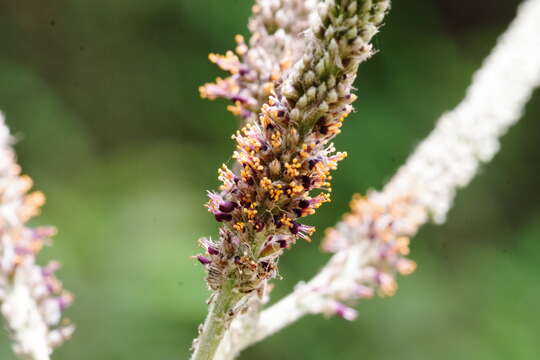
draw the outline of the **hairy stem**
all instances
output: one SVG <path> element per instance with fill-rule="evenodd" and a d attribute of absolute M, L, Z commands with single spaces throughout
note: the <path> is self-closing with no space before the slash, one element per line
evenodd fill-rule
<path fill-rule="evenodd" d="M 225 333 L 232 318 L 231 311 L 241 296 L 234 291 L 234 280 L 230 279 L 224 283 L 217 295 L 212 301 L 210 308 L 201 333 L 197 341 L 191 360 L 209 360 L 213 359 L 217 349 Z"/>

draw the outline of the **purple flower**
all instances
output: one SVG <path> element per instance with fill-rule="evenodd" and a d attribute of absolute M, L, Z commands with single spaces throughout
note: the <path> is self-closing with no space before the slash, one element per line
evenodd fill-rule
<path fill-rule="evenodd" d="M 332 307 L 334 308 L 335 315 L 336 315 L 346 320 L 351 321 L 352 321 L 356 319 L 358 315 L 357 311 L 339 302 L 336 301 L 332 303 Z"/>
<path fill-rule="evenodd" d="M 239 206 L 234 202 L 230 201 L 222 201 L 219 206 L 219 210 L 225 213 L 229 213 L 231 212 Z"/>
<path fill-rule="evenodd" d="M 227 221 L 231 221 L 232 220 L 232 216 L 231 214 L 223 213 L 216 213 L 215 215 L 215 219 L 219 222 Z"/>
<path fill-rule="evenodd" d="M 208 246 L 207 250 L 210 255 L 219 255 L 220 253 L 217 249 L 211 246 Z"/>
<path fill-rule="evenodd" d="M 203 265 L 207 265 L 211 263 L 211 260 L 201 255 L 199 255 L 198 257 L 197 255 L 197 260 Z"/>
<path fill-rule="evenodd" d="M 287 248 L 287 241 L 283 239 L 281 239 L 276 242 L 279 244 L 280 248 Z"/>
<path fill-rule="evenodd" d="M 298 234 L 300 226 L 301 225 L 297 222 L 293 222 L 290 228 L 291 233 L 295 235 Z"/>

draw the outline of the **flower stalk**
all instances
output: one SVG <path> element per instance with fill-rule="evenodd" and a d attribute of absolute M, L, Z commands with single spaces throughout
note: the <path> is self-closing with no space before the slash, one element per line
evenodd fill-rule
<path fill-rule="evenodd" d="M 242 296 L 234 291 L 234 281 L 230 280 L 225 282 L 220 290 L 216 295 L 216 298 L 211 302 L 208 314 L 202 329 L 200 338 L 196 340 L 199 343 L 194 344 L 195 350 L 191 359 L 196 360 L 212 359 L 229 324 L 232 319 L 231 310 Z"/>

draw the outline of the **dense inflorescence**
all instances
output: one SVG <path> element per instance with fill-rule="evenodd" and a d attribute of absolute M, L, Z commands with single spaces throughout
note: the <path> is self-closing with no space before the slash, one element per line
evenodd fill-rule
<path fill-rule="evenodd" d="M 203 244 L 208 251 L 211 261 L 209 283 L 212 288 L 218 289 L 221 283 L 224 269 L 231 260 L 239 271 L 241 289 L 247 292 L 257 289 L 260 281 L 275 276 L 275 261 L 285 248 L 289 247 L 299 238 L 309 239 L 315 228 L 301 224 L 296 220 L 313 213 L 323 203 L 329 200 L 330 184 L 330 171 L 337 167 L 337 162 L 345 157 L 345 153 L 334 153 L 334 148 L 326 141 L 337 134 L 341 120 L 323 134 L 319 132 L 312 134 L 309 141 L 302 141 L 296 129 L 286 126 L 289 121 L 286 107 L 273 96 L 268 105 L 264 106 L 259 125 L 249 124 L 234 136 L 237 142 L 237 150 L 233 156 L 243 168 L 238 176 L 225 166 L 220 171 L 220 179 L 223 183 L 220 194 L 211 193 L 208 207 L 218 221 L 224 223 L 220 235 L 220 246 L 208 240 Z M 313 197 L 309 195 L 310 191 L 316 189 L 322 191 Z M 216 268 L 221 268 L 217 277 L 213 277 Z"/>
<path fill-rule="evenodd" d="M 277 81 L 282 75 L 301 55 L 305 47 L 305 32 L 309 27 L 310 19 L 315 13 L 317 0 L 257 0 L 252 9 L 253 14 L 249 23 L 249 29 L 252 35 L 249 41 L 249 47 L 242 36 L 238 34 L 235 38 L 237 44 L 235 52 L 229 51 L 224 55 L 210 54 L 209 59 L 231 75 L 224 79 L 218 77 L 214 83 L 209 83 L 199 88 L 201 96 L 209 99 L 224 98 L 232 101 L 233 105 L 227 107 L 229 111 L 243 119 L 256 120 L 262 106 L 268 99 Z"/>
<path fill-rule="evenodd" d="M 0 295 L 1 311 L 6 321 L 7 327 L 14 341 L 14 351 L 24 359 L 47 360 L 54 347 L 58 346 L 73 333 L 74 327 L 65 320 L 61 321 L 62 312 L 72 302 L 73 296 L 63 289 L 62 283 L 54 276 L 59 267 L 59 263 L 53 261 L 44 267 L 37 266 L 35 259 L 42 247 L 50 242 L 49 238 L 55 233 L 55 229 L 50 227 L 29 228 L 25 224 L 30 218 L 38 214 L 45 200 L 44 195 L 39 192 L 28 193 L 33 184 L 29 177 L 20 175 L 21 170 L 15 160 L 15 155 L 10 145 L 11 139 L 3 118 L 0 113 L 0 286 Z"/>
<path fill-rule="evenodd" d="M 331 300 L 327 306 L 326 312 L 345 317 L 352 317 L 354 310 L 348 308 L 339 301 L 350 302 L 350 300 L 368 298 L 377 294 L 381 296 L 393 296 L 397 288 L 396 274 L 408 275 L 415 270 L 416 264 L 408 258 L 410 237 L 416 233 L 419 227 L 427 221 L 428 217 L 426 209 L 413 198 L 406 196 L 392 200 L 383 193 L 372 192 L 368 197 L 355 196 L 351 202 L 351 210 L 334 228 L 328 229 L 322 246 L 323 250 L 335 253 L 339 252 L 346 253 L 350 256 L 358 256 L 358 264 L 350 269 L 351 273 L 348 278 L 352 280 L 347 287 L 337 283 L 328 285 L 325 289 L 330 295 Z M 334 292 L 333 287 L 340 290 Z"/>
<path fill-rule="evenodd" d="M 290 71 L 262 109 L 257 121 L 249 123 L 233 137 L 238 146 L 233 156 L 240 166 L 239 173 L 232 172 L 225 164 L 219 171 L 219 177 L 223 184 L 219 193 L 210 193 L 208 208 L 222 225 L 219 240 L 200 239 L 206 254 L 198 256 L 199 261 L 207 267 L 209 287 L 219 291 L 225 279 L 235 279 L 235 287 L 241 292 L 247 293 L 262 289 L 266 280 L 276 276 L 278 257 L 299 238 L 308 239 L 315 229 L 299 222 L 301 218 L 314 213 L 319 206 L 330 199 L 331 185 L 331 172 L 347 154 L 336 152 L 330 141 L 339 133 L 343 120 L 352 110 L 351 104 L 355 98 L 351 91 L 359 63 L 373 54 L 369 43 L 389 6 L 389 1 L 329 1 L 322 2 L 319 8 L 320 20 L 313 33 L 307 50 Z"/>

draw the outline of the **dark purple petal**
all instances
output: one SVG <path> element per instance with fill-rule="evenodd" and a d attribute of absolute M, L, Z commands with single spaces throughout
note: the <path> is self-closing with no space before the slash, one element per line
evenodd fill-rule
<path fill-rule="evenodd" d="M 241 96 L 237 95 L 236 95 L 232 97 L 231 96 L 231 100 L 234 102 L 238 101 L 244 104 L 247 102 L 247 99 Z"/>
<path fill-rule="evenodd" d="M 210 264 L 211 262 L 211 260 L 201 255 L 200 255 L 196 257 L 198 258 L 197 259 L 201 264 L 206 265 Z"/>
<path fill-rule="evenodd" d="M 279 229 L 282 225 L 281 220 L 281 216 L 279 215 L 274 215 L 273 219 L 274 221 L 275 226 Z"/>
<path fill-rule="evenodd" d="M 217 249 L 211 246 L 208 246 L 207 250 L 210 255 L 219 255 L 220 253 Z"/>
<path fill-rule="evenodd" d="M 297 222 L 293 222 L 291 226 L 290 225 L 290 229 L 291 233 L 295 235 L 298 234 L 300 226 L 301 225 Z"/>
<path fill-rule="evenodd" d="M 262 221 L 258 220 L 257 219 L 254 225 L 254 230 L 257 232 L 261 232 L 264 228 L 264 223 Z"/>
<path fill-rule="evenodd" d="M 215 214 L 215 219 L 219 222 L 227 221 L 231 221 L 232 219 L 232 215 L 230 214 L 222 213 L 219 213 Z"/>
<path fill-rule="evenodd" d="M 238 205 L 234 202 L 230 201 L 224 201 L 219 204 L 219 210 L 225 213 L 229 213 L 236 209 Z"/>
<path fill-rule="evenodd" d="M 287 246 L 287 241 L 283 239 L 281 239 L 276 242 L 279 244 L 280 248 L 286 248 Z"/>
<path fill-rule="evenodd" d="M 304 176 L 306 175 L 302 176 L 302 184 L 305 189 L 309 190 L 311 185 L 311 180 L 309 176 Z"/>

